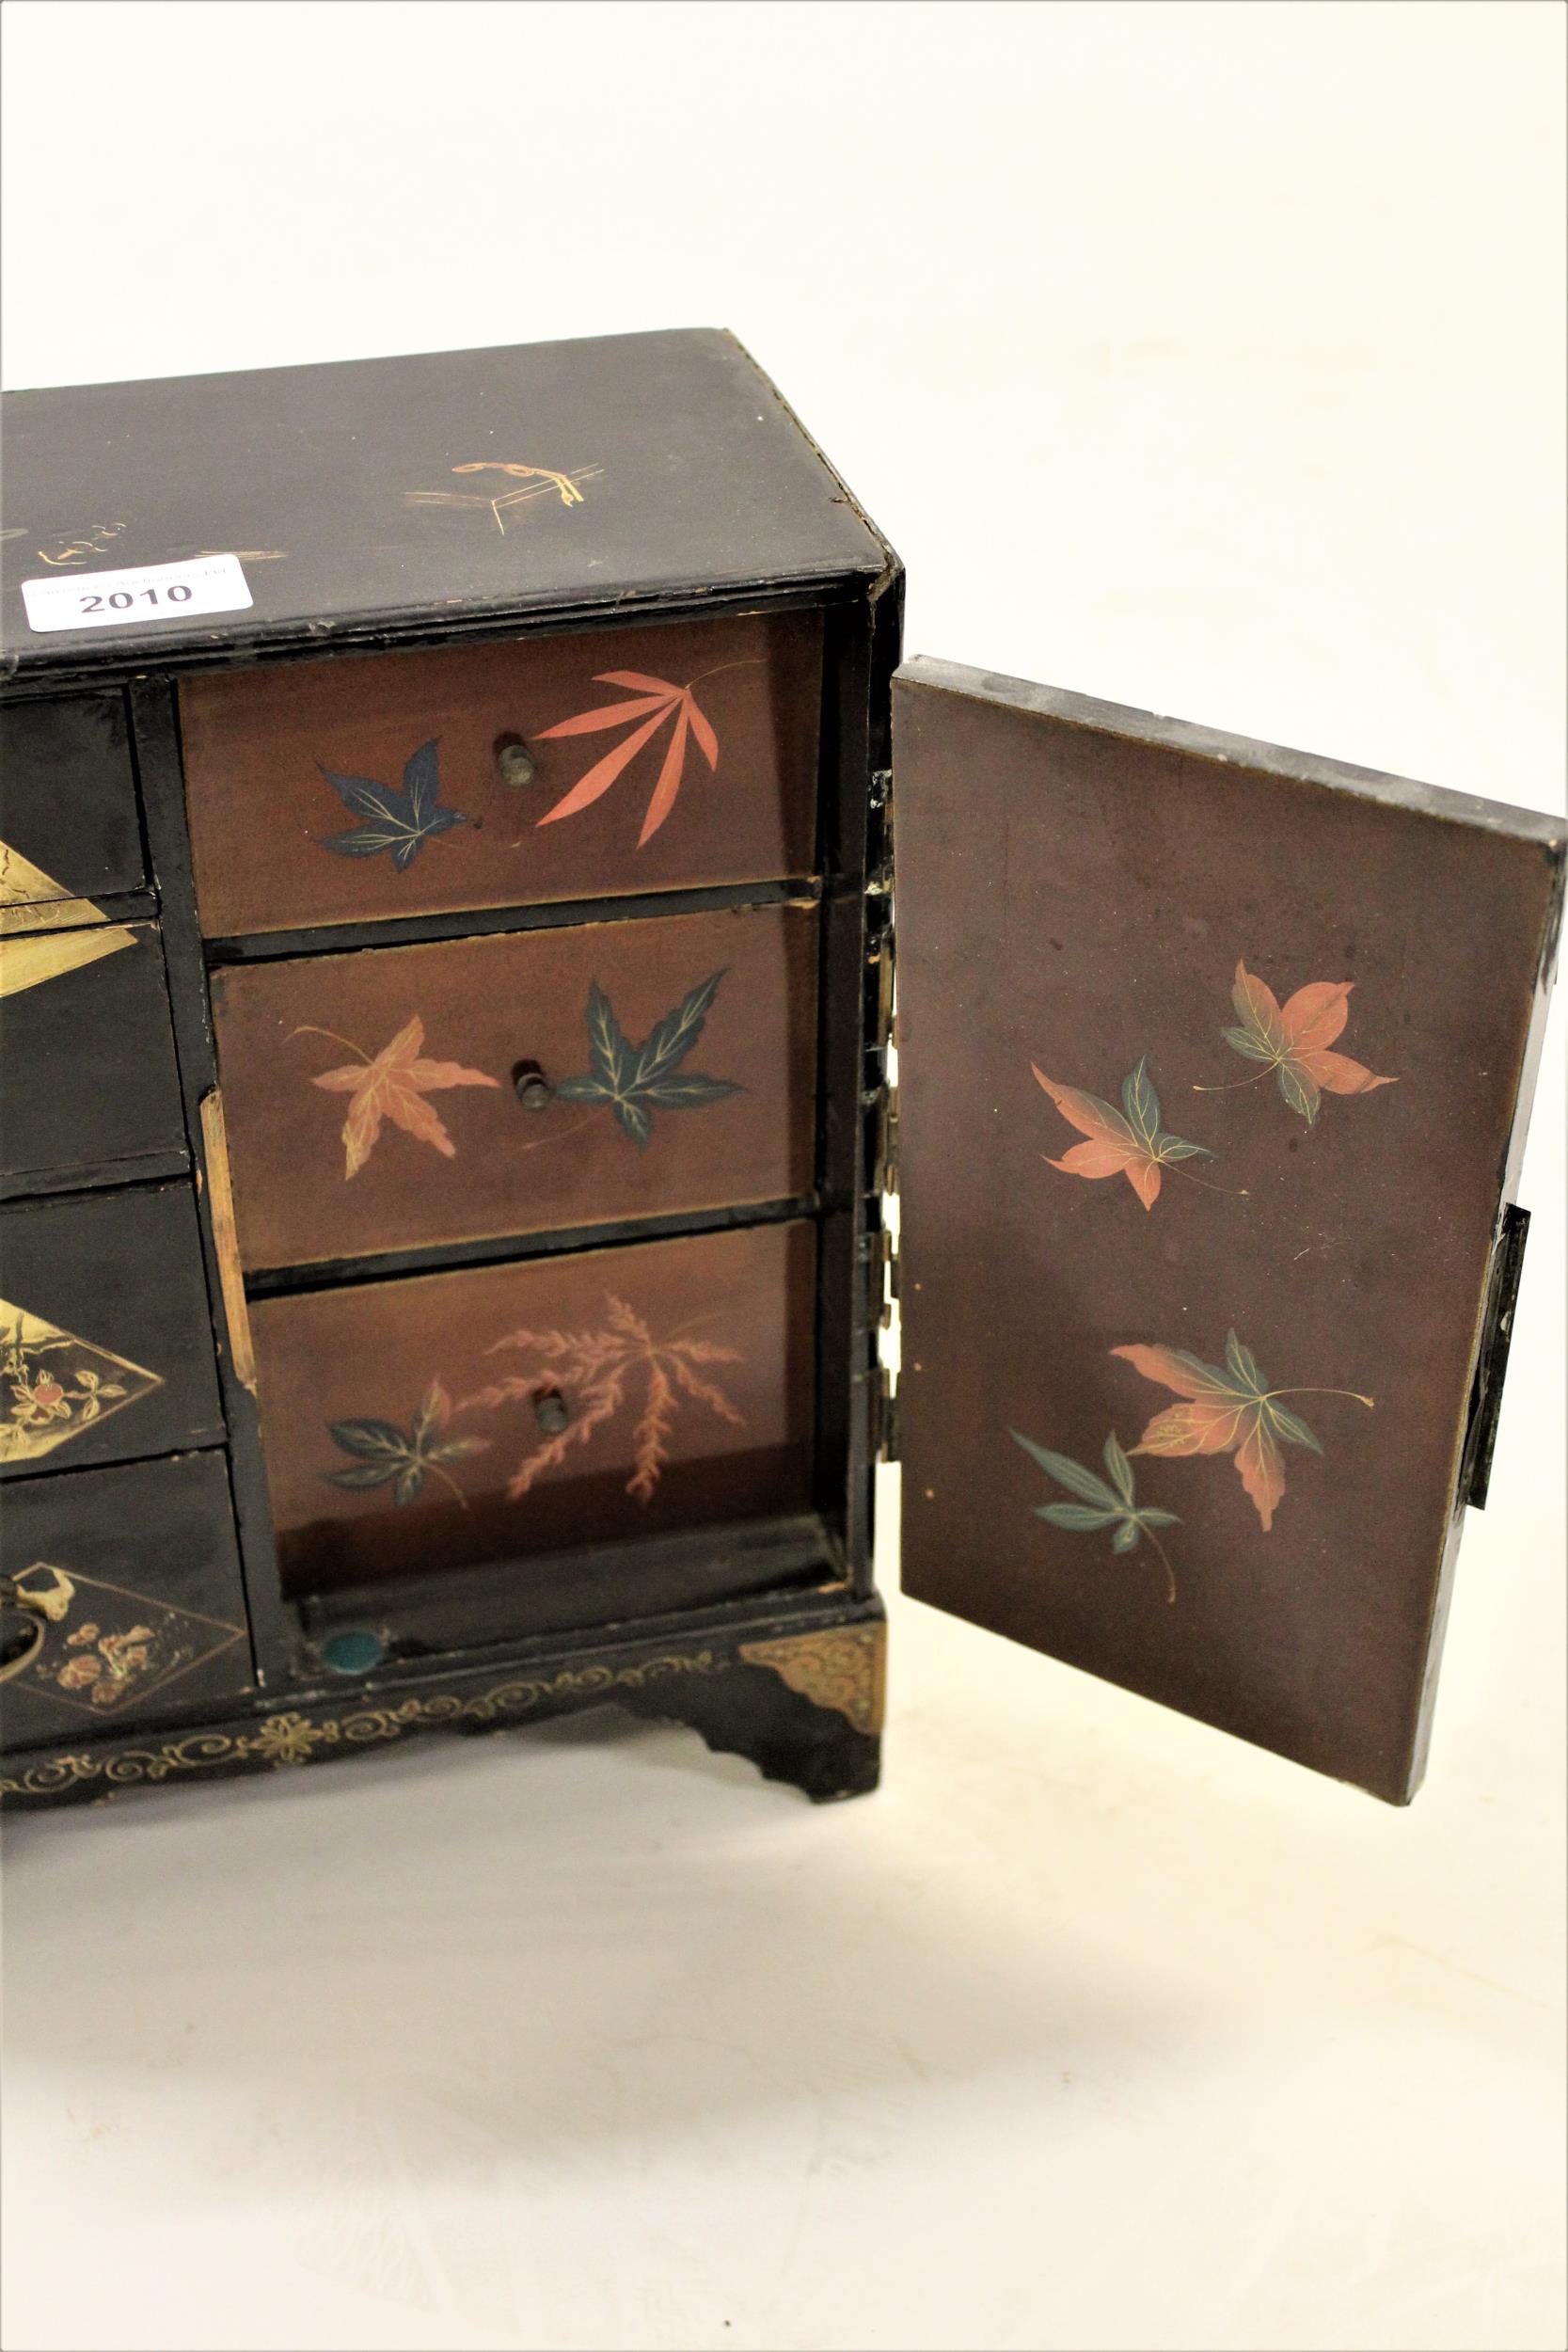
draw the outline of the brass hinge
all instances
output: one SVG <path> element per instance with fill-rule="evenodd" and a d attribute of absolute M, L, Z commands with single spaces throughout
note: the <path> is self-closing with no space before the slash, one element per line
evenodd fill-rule
<path fill-rule="evenodd" d="M 879 1287 L 879 1321 L 882 1328 L 888 1327 L 892 1321 L 894 1309 L 899 1299 L 899 1255 L 895 1235 L 884 1227 L 879 1233 L 881 1279 Z"/>
<path fill-rule="evenodd" d="M 884 1089 L 879 1107 L 874 1186 L 877 1191 L 894 1195 L 898 1192 L 898 1153 L 899 1131 L 898 1089 L 893 1085 Z"/>
<path fill-rule="evenodd" d="M 875 1459 L 896 1464 L 901 1458 L 901 1431 L 899 1396 L 894 1376 L 887 1367 L 880 1365 L 873 1405 L 873 1453 Z"/>
<path fill-rule="evenodd" d="M 877 1332 L 890 1327 L 899 1294 L 899 1260 L 895 1235 L 884 1227 L 873 1232 L 869 1238 L 870 1255 L 868 1260 L 866 1292 L 867 1319 L 874 1340 Z"/>
<path fill-rule="evenodd" d="M 877 952 L 878 974 L 877 978 L 878 1008 L 876 1035 L 878 1049 L 883 1053 L 894 1041 L 894 1012 L 895 963 L 893 930 L 890 925 L 884 931 Z"/>
<path fill-rule="evenodd" d="M 1480 1348 L 1472 1387 L 1459 1488 L 1460 1502 L 1479 1510 L 1485 1507 L 1529 1218 L 1528 1212 L 1512 1203 L 1506 1205 L 1491 1263 Z"/>

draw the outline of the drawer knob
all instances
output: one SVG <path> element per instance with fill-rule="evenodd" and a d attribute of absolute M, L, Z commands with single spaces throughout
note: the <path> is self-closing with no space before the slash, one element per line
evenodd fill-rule
<path fill-rule="evenodd" d="M 381 1636 L 369 1629 L 345 1629 L 330 1635 L 320 1646 L 321 1662 L 332 1673 L 351 1677 L 368 1674 L 386 1658 L 386 1645 Z"/>
<path fill-rule="evenodd" d="M 536 1394 L 534 1400 L 534 1415 L 541 1432 L 547 1437 L 558 1437 L 567 1428 L 570 1419 L 570 1412 L 564 1398 L 559 1390 L 550 1390 Z"/>
<path fill-rule="evenodd" d="M 513 1083 L 518 1099 L 524 1110 L 533 1113 L 543 1112 L 553 1099 L 553 1089 L 536 1061 L 525 1061 L 517 1064 L 513 1071 Z"/>
<path fill-rule="evenodd" d="M 521 789 L 532 782 L 535 772 L 535 763 L 523 739 L 515 735 L 502 735 L 495 744 L 495 758 L 501 781 L 511 788 Z"/>

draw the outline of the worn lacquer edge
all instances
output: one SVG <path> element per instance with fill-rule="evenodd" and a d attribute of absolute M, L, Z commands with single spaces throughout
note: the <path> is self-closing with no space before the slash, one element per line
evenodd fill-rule
<path fill-rule="evenodd" d="M 239 1250 L 224 1111 L 220 1089 L 214 1089 L 201 1100 L 200 1116 L 212 1232 L 235 1378 L 254 1396 L 257 1386 L 255 1357 Z"/>

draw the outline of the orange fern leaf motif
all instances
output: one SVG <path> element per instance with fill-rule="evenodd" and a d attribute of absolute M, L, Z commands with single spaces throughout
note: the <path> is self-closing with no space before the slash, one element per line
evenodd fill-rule
<path fill-rule="evenodd" d="M 675 802 L 684 772 L 689 738 L 694 738 L 710 771 L 716 771 L 720 747 L 715 731 L 697 705 L 691 689 L 641 674 L 619 671 L 596 675 L 594 682 L 623 689 L 627 699 L 581 712 L 540 732 L 541 741 L 630 726 L 631 732 L 590 769 L 560 802 L 537 821 L 543 826 L 578 814 L 604 794 L 669 720 L 674 723 L 639 836 L 638 847 L 643 846 L 664 822 Z"/>
<path fill-rule="evenodd" d="M 1123 1111 L 1084 1090 L 1058 1086 L 1031 1063 L 1036 1080 L 1067 1121 L 1089 1139 L 1047 1163 L 1061 1171 L 1091 1180 L 1124 1174 L 1146 1210 L 1151 1209 L 1161 1190 L 1163 1168 L 1179 1160 L 1212 1154 L 1205 1148 L 1163 1132 L 1160 1104 L 1147 1069 L 1147 1055 L 1122 1083 Z"/>
<path fill-rule="evenodd" d="M 1231 999 L 1241 1025 L 1224 1028 L 1223 1039 L 1242 1057 L 1264 1065 L 1248 1083 L 1275 1072 L 1283 1100 L 1310 1125 L 1316 1121 L 1323 1091 L 1345 1095 L 1364 1093 L 1398 1082 L 1393 1078 L 1375 1074 L 1362 1063 L 1332 1049 L 1348 1020 L 1348 1000 L 1354 982 L 1314 982 L 1298 989 L 1281 1007 L 1272 989 L 1238 961 Z"/>
<path fill-rule="evenodd" d="M 1132 1454 L 1173 1457 L 1232 1453 L 1243 1486 L 1267 1533 L 1285 1490 L 1282 1443 L 1297 1444 L 1322 1454 L 1323 1447 L 1305 1421 L 1283 1403 L 1286 1396 L 1308 1393 L 1342 1396 L 1372 1408 L 1371 1397 L 1340 1389 L 1271 1389 L 1254 1358 L 1231 1331 L 1227 1336 L 1223 1368 L 1208 1364 L 1185 1351 L 1140 1344 L 1118 1346 L 1110 1353 L 1132 1363 L 1145 1378 L 1169 1389 L 1184 1401 L 1153 1416 Z"/>
<path fill-rule="evenodd" d="M 689 1400 L 733 1427 L 745 1428 L 744 1418 L 699 1367 L 741 1362 L 738 1350 L 689 1337 L 659 1340 L 627 1303 L 607 1293 L 607 1321 L 591 1331 L 518 1330 L 493 1343 L 490 1354 L 515 1349 L 535 1360 L 465 1399 L 460 1408 L 493 1409 L 562 1392 L 569 1407 L 563 1424 L 521 1461 L 507 1488 L 510 1501 L 520 1501 L 545 1473 L 558 1467 L 631 1403 L 634 1391 L 641 1391 L 633 1435 L 633 1472 L 626 1490 L 644 1506 L 652 1502 L 670 1454 L 669 1440 L 675 1419 Z"/>
<path fill-rule="evenodd" d="M 422 1021 L 416 1014 L 377 1056 L 315 1075 L 311 1083 L 325 1089 L 350 1092 L 351 1100 L 342 1134 L 346 1153 L 345 1178 L 352 1179 L 370 1157 L 385 1118 L 450 1158 L 456 1151 L 438 1114 L 423 1098 L 428 1091 L 461 1087 L 497 1088 L 498 1079 L 450 1061 L 428 1060 L 421 1057 L 424 1035 Z M 309 1029 L 310 1034 L 331 1036 L 330 1032 Z"/>

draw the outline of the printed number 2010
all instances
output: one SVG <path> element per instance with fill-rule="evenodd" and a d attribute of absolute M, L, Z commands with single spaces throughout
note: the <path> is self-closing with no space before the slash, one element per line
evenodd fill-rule
<path fill-rule="evenodd" d="M 83 596 L 80 599 L 80 608 L 85 612 L 129 610 L 136 601 L 144 601 L 154 607 L 163 600 L 176 605 L 190 601 L 194 593 L 191 585 L 176 582 L 162 590 L 156 587 L 147 587 L 134 595 L 122 590 L 112 593 L 106 597 L 97 594 Z"/>

